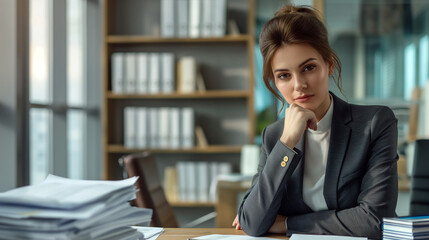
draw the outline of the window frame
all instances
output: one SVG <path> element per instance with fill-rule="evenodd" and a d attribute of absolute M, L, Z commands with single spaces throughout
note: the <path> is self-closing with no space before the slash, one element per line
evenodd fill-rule
<path fill-rule="evenodd" d="M 84 131 L 82 179 L 101 179 L 101 121 L 100 117 L 101 99 L 101 45 L 101 0 L 83 0 L 83 13 L 86 21 L 83 25 L 83 67 L 84 97 L 86 101 L 81 105 L 68 105 L 67 100 L 67 0 L 50 0 L 50 13 L 51 21 L 49 42 L 50 60 L 49 73 L 51 98 L 49 103 L 30 103 L 30 86 L 29 37 L 30 25 L 29 20 L 30 0 L 17 0 L 18 35 L 19 40 L 17 50 L 18 74 L 17 104 L 18 108 L 17 125 L 18 123 L 17 134 L 17 185 L 22 186 L 30 184 L 30 113 L 31 109 L 46 109 L 51 113 L 50 130 L 50 146 L 49 173 L 68 177 L 67 167 L 68 163 L 67 134 L 67 112 L 72 111 L 81 111 L 84 115 Z"/>

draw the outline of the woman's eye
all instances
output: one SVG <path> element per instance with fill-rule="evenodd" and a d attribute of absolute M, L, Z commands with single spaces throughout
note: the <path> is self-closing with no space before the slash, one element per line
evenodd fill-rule
<path fill-rule="evenodd" d="M 281 75 L 280 73 L 277 77 L 277 78 L 282 79 L 287 79 L 290 75 L 291 74 L 283 73 Z"/>
<path fill-rule="evenodd" d="M 306 72 L 306 71 L 310 71 L 316 68 L 316 66 L 314 65 L 309 65 L 305 67 L 303 71 Z"/>

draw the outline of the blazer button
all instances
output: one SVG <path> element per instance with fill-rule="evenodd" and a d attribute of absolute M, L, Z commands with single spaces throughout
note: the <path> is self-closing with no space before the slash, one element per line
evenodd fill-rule
<path fill-rule="evenodd" d="M 285 156 L 283 159 L 284 162 L 288 162 L 289 159 L 288 156 Z"/>
<path fill-rule="evenodd" d="M 281 167 L 285 167 L 286 166 L 286 162 L 284 161 L 281 162 Z"/>

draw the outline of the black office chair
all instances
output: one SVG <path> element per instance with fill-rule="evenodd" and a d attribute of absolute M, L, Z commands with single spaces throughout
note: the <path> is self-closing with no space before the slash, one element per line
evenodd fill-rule
<path fill-rule="evenodd" d="M 153 213 L 151 226 L 158 227 L 179 227 L 173 210 L 166 199 L 159 175 L 155 159 L 149 152 L 144 152 L 139 154 L 133 154 L 125 156 L 121 159 L 129 177 L 138 176 L 139 178 L 136 183 L 136 185 L 139 190 L 137 193 L 135 204 L 138 207 L 148 208 L 153 209 Z"/>
<path fill-rule="evenodd" d="M 429 139 L 417 139 L 415 142 L 414 160 L 413 165 L 413 170 L 411 178 L 411 185 L 410 208 L 410 216 L 429 215 Z"/>

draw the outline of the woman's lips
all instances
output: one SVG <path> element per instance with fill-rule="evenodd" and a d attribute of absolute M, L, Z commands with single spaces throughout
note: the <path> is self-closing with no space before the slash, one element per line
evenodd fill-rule
<path fill-rule="evenodd" d="M 314 95 L 306 95 L 298 97 L 294 100 L 300 103 L 304 103 L 310 100 L 313 96 Z"/>

